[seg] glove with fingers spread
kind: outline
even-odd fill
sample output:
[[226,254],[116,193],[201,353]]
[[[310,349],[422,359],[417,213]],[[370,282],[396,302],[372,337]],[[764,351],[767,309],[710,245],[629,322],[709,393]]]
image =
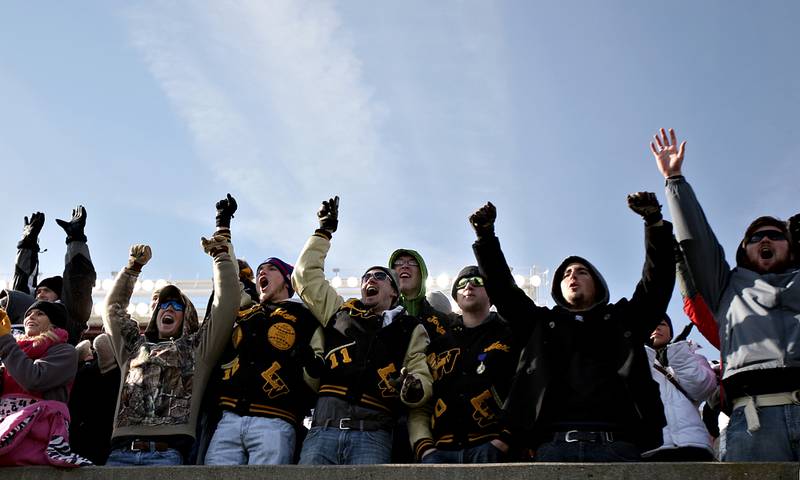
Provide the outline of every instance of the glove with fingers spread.
[[11,322],[9,317],[5,310],[0,309],[0,336],[10,335],[11,331]]
[[136,271],[141,271],[142,267],[147,264],[152,257],[152,251],[150,246],[143,244],[138,244],[131,246],[127,268]]
[[475,231],[478,238],[482,238],[491,237],[495,235],[494,225],[496,218],[496,207],[490,202],[488,202],[476,211],[469,217],[469,221]]
[[84,233],[84,229],[86,224],[86,219],[87,215],[85,209],[82,205],[78,205],[72,212],[71,220],[67,221],[59,219],[56,219],[56,223],[66,232],[66,243],[68,244],[74,241],[79,241],[86,242],[87,238]]
[[230,228],[230,221],[233,217],[238,207],[236,200],[228,193],[226,198],[221,200],[216,203],[216,227],[221,228]]
[[38,236],[42,229],[45,221],[45,215],[41,212],[33,212],[30,217],[24,217],[24,226],[21,240],[18,243],[18,248],[22,249],[22,248],[34,250],[37,252],[39,251]]
[[215,258],[222,254],[232,254],[232,246],[228,237],[224,235],[216,234],[207,239],[201,236],[201,243],[203,248],[206,253]]
[[320,209],[317,214],[319,221],[319,230],[327,232],[329,237],[338,229],[338,217],[339,197],[336,196],[328,200],[323,201]]
[[659,203],[655,193],[649,192],[636,192],[627,196],[627,202],[630,209],[634,212],[643,217],[646,225],[652,225],[662,220],[663,218],[661,211],[662,206]]

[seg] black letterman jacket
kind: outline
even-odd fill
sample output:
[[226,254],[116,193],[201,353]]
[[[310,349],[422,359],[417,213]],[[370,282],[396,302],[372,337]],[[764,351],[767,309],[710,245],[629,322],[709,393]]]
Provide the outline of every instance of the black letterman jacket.
[[515,339],[508,323],[496,313],[492,312],[483,323],[473,328],[465,328],[462,317],[458,315],[446,334],[433,339],[428,349],[428,363],[434,379],[434,392],[426,407],[411,410],[409,430],[417,459],[428,449],[461,450],[479,445],[498,438],[510,445],[511,429],[507,423],[502,407],[509,392],[519,356],[521,344]]
[[217,389],[217,402],[221,409],[231,411],[242,416],[280,418],[296,426],[303,418],[313,404],[316,397],[314,390],[304,380],[303,364],[313,335],[320,328],[318,323],[307,309],[298,301],[287,300],[278,303],[250,304],[240,308],[232,333],[231,339],[219,361],[215,372]]
[[324,272],[324,261],[330,247],[330,239],[316,232],[306,243],[296,264],[292,277],[293,286],[310,311],[325,328],[325,343],[324,354],[326,365],[321,377],[319,395],[337,397],[372,409],[397,414],[399,387],[393,383],[403,367],[422,382],[424,394],[421,400],[413,403],[401,400],[406,406],[415,407],[424,404],[432,393],[432,379],[426,360],[426,350],[429,340],[425,329],[416,318],[401,314],[391,318],[387,315],[376,315],[369,311],[356,298],[345,301],[327,281]]

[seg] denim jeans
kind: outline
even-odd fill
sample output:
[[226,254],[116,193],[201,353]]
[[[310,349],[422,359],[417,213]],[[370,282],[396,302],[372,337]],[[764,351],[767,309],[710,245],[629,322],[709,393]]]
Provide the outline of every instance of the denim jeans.
[[426,464],[469,464],[492,463],[500,463],[504,461],[505,454],[489,442],[473,447],[461,450],[443,450],[439,449],[427,455],[422,459],[421,463]]
[[641,461],[641,456],[638,448],[633,443],[618,441],[609,443],[589,442],[553,442],[542,443],[536,450],[535,461],[540,462],[632,462]]
[[240,416],[233,412],[225,411],[216,428],[205,456],[205,465],[247,465],[288,464],[292,463],[295,444],[296,433],[294,427],[283,419],[246,416]]
[[147,452],[137,451],[133,451],[126,449],[116,449],[111,451],[105,466],[152,466],[183,465],[183,459],[181,453],[175,449],[168,449],[165,451],[153,451]]
[[723,461],[747,462],[752,461],[774,461],[797,462],[800,458],[800,409],[800,405],[780,405],[758,408],[758,413],[760,429],[753,432],[748,432],[744,411],[744,407],[737,408],[732,412],[726,433],[726,451]]
[[385,464],[391,462],[392,440],[392,435],[390,431],[384,430],[369,431],[345,430],[329,427],[312,427],[309,432],[303,444],[299,463],[309,465],[326,465]]

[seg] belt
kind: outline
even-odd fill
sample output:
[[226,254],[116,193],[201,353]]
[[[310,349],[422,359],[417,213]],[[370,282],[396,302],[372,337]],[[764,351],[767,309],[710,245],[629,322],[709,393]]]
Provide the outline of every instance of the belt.
[[391,430],[391,426],[386,421],[363,419],[355,419],[347,417],[348,418],[332,419],[315,419],[312,423],[312,427],[334,428],[341,430],[376,431],[377,430]]
[[163,452],[168,450],[172,448],[169,444],[165,442],[161,442],[141,440],[134,440],[130,442],[128,449],[133,452]]
[[585,431],[571,430],[564,432],[554,432],[553,437],[553,442],[562,442],[569,443],[578,442],[601,443],[612,443],[616,441],[628,441],[630,436],[619,432],[597,431]]
[[754,432],[760,429],[760,420],[759,422],[757,407],[763,407],[787,405],[791,404],[800,405],[800,390],[793,391],[742,397],[736,398],[733,402],[733,408],[735,409],[743,406],[748,432]]

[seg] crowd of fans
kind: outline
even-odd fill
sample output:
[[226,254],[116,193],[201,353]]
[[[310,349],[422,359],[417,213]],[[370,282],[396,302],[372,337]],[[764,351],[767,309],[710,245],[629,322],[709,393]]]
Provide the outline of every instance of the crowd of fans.
[[[212,262],[213,290],[203,320],[182,290],[171,284],[153,292],[150,322],[143,331],[127,310],[138,276],[154,256],[149,246],[135,244],[108,294],[103,313],[104,332],[91,341],[82,339],[92,307],[91,293],[96,278],[85,236],[86,210],[78,205],[69,221],[56,220],[66,233],[67,250],[63,276],[38,280],[38,237],[46,218],[38,211],[25,220],[12,287],[0,293],[0,465],[171,465],[451,463],[669,461],[799,461],[800,408],[800,213],[787,221],[761,216],[747,227],[731,267],[681,169],[686,149],[673,132],[661,129],[650,146],[666,185],[666,197],[673,223],[664,220],[656,194],[642,191],[628,196],[628,207],[644,220],[645,259],[642,274],[630,297],[612,302],[603,276],[588,259],[570,255],[556,268],[552,287],[553,309],[538,305],[516,285],[494,230],[498,210],[489,202],[468,218],[477,235],[473,247],[476,263],[460,270],[450,293],[461,313],[453,313],[441,292],[426,292],[427,266],[419,252],[404,247],[391,253],[387,264],[368,267],[361,278],[360,298],[345,299],[326,281],[325,260],[338,227],[339,197],[325,200],[318,213],[319,226],[303,247],[295,264],[269,256],[254,269],[234,255],[231,222],[238,205],[230,194],[216,204],[216,230],[200,243]],[[666,311],[677,279],[690,325],[676,336]],[[721,353],[720,362],[708,362],[687,337],[693,325]],[[719,432],[716,419],[721,411],[731,416],[725,432]]]

